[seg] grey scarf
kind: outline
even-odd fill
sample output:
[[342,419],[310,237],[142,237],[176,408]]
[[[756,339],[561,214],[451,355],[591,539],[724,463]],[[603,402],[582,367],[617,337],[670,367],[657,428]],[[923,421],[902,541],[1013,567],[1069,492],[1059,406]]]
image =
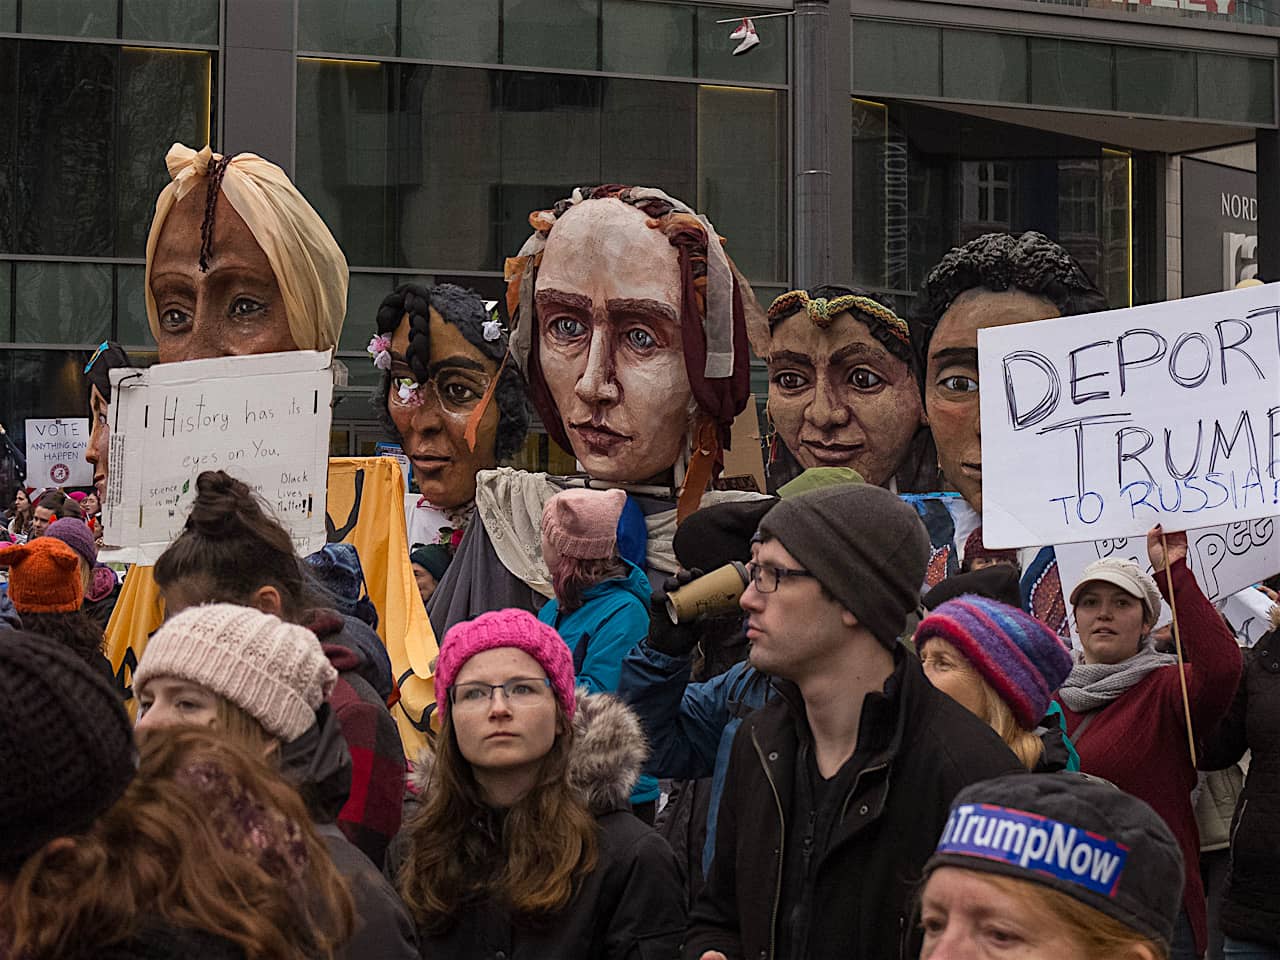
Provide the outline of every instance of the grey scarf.
[[1175,655],[1159,653],[1149,638],[1144,640],[1137,654],[1117,664],[1087,664],[1079,661],[1073,668],[1058,693],[1062,703],[1075,713],[1087,713],[1107,706],[1155,670],[1178,663]]

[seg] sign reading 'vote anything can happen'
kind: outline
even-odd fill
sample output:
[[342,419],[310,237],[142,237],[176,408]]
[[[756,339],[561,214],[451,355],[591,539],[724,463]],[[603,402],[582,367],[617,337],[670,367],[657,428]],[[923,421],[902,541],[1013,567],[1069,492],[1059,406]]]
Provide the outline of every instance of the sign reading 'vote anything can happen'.
[[1172,302],[984,330],[979,333],[983,459],[983,537],[988,547],[1023,547],[1140,535],[1158,522],[1175,531],[1280,515],[1280,283]]

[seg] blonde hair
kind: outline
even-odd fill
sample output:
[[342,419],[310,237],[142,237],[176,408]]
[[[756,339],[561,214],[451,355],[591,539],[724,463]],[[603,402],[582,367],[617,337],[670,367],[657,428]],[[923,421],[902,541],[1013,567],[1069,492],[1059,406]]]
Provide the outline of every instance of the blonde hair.
[[1128,955],[1135,947],[1147,947],[1158,960],[1169,960],[1168,947],[1073,897],[1034,881],[1017,879],[983,871],[983,878],[1006,895],[1023,901],[1049,915],[1063,927],[1067,935],[1081,947],[1085,955],[1094,960],[1117,960]]
[[1011,709],[979,673],[974,671],[982,696],[984,712],[982,718],[1001,738],[1027,770],[1033,770],[1043,757],[1044,745],[1039,736],[1021,726],[1014,717]]
[[265,757],[275,752],[279,745],[278,740],[270,735],[256,718],[233,702],[219,695],[214,694],[216,701],[216,718],[215,729],[226,734],[229,738],[256,755]]

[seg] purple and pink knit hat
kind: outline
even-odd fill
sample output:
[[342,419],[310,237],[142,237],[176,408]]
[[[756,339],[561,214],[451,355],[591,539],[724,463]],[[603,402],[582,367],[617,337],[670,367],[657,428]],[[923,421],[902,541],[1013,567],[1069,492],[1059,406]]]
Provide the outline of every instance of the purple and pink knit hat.
[[916,651],[922,655],[929,639],[936,637],[945,640],[957,649],[1010,708],[1017,722],[1025,729],[1034,729],[1044,717],[1051,699],[1072,669],[1072,657],[1057,635],[1044,624],[1018,608],[972,594],[967,594],[942,604],[920,623],[915,635]]
[[437,709],[443,716],[449,709],[449,691],[463,665],[476,654],[492,649],[511,647],[521,650],[539,662],[550,680],[552,688],[567,718],[572,720],[575,710],[575,671],[572,657],[568,646],[557,631],[522,609],[510,608],[486,613],[472,620],[458,623],[446,632],[435,667],[434,682]]

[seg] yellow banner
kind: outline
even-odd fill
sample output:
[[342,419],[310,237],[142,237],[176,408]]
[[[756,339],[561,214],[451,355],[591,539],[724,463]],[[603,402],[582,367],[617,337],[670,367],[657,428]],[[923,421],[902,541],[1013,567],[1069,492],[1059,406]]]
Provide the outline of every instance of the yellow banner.
[[[327,523],[329,542],[345,542],[357,547],[370,596],[379,613],[378,632],[387,648],[401,697],[393,709],[407,756],[414,759],[425,742],[426,722],[423,717],[434,702],[433,667],[439,649],[410,568],[404,513],[404,478],[397,460],[387,457],[330,459],[328,472]],[[131,688],[133,673],[149,636],[164,620],[163,604],[150,567],[135,566],[129,571],[107,629],[107,651],[131,714],[136,709]]]

